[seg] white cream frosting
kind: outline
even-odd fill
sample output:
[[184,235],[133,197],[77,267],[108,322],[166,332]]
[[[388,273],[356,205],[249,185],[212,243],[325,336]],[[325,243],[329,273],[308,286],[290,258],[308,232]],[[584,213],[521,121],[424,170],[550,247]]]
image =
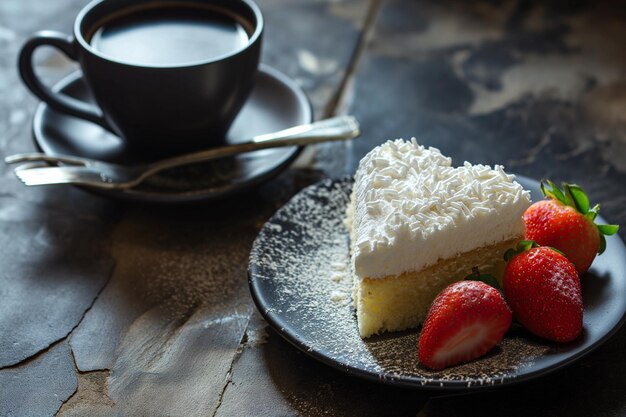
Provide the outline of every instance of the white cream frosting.
[[399,139],[376,147],[361,160],[356,174],[351,203],[348,208],[346,223],[351,230],[352,258],[355,273],[358,277],[378,278],[410,271],[419,271],[437,262],[477,248],[513,238],[524,234],[523,213],[530,204],[530,195],[514,179],[513,175],[506,174],[501,166],[472,165],[466,161],[462,167],[452,167],[450,158],[443,156],[437,148],[419,146],[414,138],[409,142]]

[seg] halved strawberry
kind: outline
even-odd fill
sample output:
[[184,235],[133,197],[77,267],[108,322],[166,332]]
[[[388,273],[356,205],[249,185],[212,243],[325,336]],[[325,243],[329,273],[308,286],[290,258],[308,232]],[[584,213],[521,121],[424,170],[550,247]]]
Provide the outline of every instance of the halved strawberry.
[[526,229],[526,239],[535,241],[538,245],[553,247],[564,253],[567,258],[574,264],[580,276],[588,270],[597,254],[602,254],[606,247],[605,235],[614,235],[620,228],[616,225],[600,225],[593,223],[601,208],[598,204],[590,209],[590,203],[582,188],[574,184],[562,183],[562,190],[552,182],[548,180],[549,189],[542,181],[541,190],[548,199],[537,202],[530,206],[524,214],[524,218]]
[[475,281],[459,281],[445,288],[436,298],[431,306],[423,325],[418,348],[418,356],[421,363],[428,368],[436,370],[475,359],[487,353],[500,341],[510,326],[512,319],[512,314],[499,291],[483,282]]

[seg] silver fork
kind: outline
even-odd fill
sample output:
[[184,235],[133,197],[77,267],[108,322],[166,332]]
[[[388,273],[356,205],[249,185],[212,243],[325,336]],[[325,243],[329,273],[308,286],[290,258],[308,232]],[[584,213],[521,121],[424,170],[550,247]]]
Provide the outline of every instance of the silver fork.
[[[267,134],[256,136],[245,142],[211,149],[166,159],[149,164],[137,166],[125,166],[81,157],[38,153],[27,153],[12,155],[5,158],[7,164],[30,162],[17,167],[14,171],[17,177],[27,186],[59,184],[72,184],[103,189],[127,189],[135,187],[148,178],[164,170],[263,149],[298,145],[299,146],[330,141],[351,139],[360,135],[359,124],[353,116],[340,116]],[[44,163],[65,164],[61,166],[44,165]]]

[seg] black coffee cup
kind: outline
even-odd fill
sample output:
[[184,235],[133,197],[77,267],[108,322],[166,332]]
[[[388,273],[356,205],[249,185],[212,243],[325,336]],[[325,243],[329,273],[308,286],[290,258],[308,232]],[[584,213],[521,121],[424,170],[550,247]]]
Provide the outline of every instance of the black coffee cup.
[[[252,89],[259,61],[264,23],[260,9],[250,0],[104,0],[91,3],[80,12],[75,20],[73,37],[56,32],[44,31],[35,34],[23,45],[19,58],[19,69],[23,80],[33,93],[55,110],[96,123],[121,137],[130,151],[151,158],[186,152],[219,145]],[[98,105],[96,106],[53,92],[40,81],[33,70],[32,56],[36,48],[43,45],[53,46],[78,63]]]

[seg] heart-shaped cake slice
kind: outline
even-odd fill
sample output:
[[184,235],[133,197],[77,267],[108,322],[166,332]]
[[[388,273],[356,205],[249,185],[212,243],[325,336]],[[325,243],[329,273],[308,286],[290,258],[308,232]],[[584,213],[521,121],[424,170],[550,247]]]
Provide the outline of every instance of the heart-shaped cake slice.
[[354,298],[360,334],[364,337],[385,331],[396,331],[418,326],[424,318],[433,299],[444,287],[469,275],[474,267],[479,267],[482,272],[498,275],[503,267],[503,253],[524,237],[523,213],[530,204],[529,193],[498,165],[493,168],[483,165],[475,165],[465,162],[463,166],[453,168],[450,158],[443,156],[439,150],[418,145],[414,138],[409,142],[399,139],[377,147],[361,160],[358,168],[346,222],[350,230],[354,287]]

